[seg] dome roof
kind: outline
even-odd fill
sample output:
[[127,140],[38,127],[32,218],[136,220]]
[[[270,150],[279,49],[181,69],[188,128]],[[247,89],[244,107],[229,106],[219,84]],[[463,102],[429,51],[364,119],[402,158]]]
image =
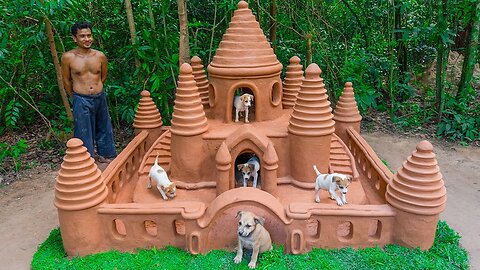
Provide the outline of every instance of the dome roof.
[[235,77],[242,76],[255,76],[281,73],[282,65],[278,60],[257,21],[245,1],[240,1],[228,28],[220,44],[212,61],[208,67],[209,76],[231,76]]

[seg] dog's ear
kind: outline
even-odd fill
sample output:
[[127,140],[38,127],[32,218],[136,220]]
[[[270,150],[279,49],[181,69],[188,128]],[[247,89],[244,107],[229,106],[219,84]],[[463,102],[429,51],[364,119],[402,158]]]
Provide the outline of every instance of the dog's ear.
[[265,221],[266,220],[262,217],[255,216],[254,218],[254,222],[257,224],[261,224],[263,226]]
[[238,164],[237,167],[238,170],[241,170],[242,169],[244,165],[242,164]]
[[254,101],[254,96],[249,94],[249,95],[251,99],[251,101]]
[[240,95],[240,99],[243,103],[244,102],[246,97],[247,96],[243,95],[241,97]]
[[251,172],[254,172],[255,166],[252,164],[248,164],[248,166]]
[[353,179],[352,180],[352,176],[347,176],[347,181],[350,183],[352,183]]
[[171,189],[176,189],[176,184],[172,182],[170,186]]
[[235,217],[236,218],[240,217],[240,219],[243,213],[243,211],[238,211]]
[[341,178],[337,176],[333,176],[332,179],[332,183],[335,182],[338,184],[340,183],[342,179]]

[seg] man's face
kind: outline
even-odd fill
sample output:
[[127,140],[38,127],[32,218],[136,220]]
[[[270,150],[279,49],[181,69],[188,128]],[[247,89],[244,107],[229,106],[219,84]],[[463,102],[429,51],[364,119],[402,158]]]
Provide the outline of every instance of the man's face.
[[91,29],[87,28],[83,29],[80,29],[78,30],[76,35],[73,37],[74,41],[77,45],[77,46],[81,48],[88,49],[90,48],[93,42],[93,39]]

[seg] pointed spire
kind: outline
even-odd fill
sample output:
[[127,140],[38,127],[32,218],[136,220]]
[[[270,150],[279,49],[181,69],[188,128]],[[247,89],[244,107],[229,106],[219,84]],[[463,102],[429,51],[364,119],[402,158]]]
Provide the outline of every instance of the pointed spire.
[[279,160],[278,157],[278,156],[272,143],[272,142],[269,141],[267,148],[263,156],[263,161],[268,165],[273,165],[277,164]]
[[334,124],[332,112],[323,80],[320,76],[321,70],[316,63],[312,63],[306,70],[306,75],[303,82],[295,103],[288,128],[289,132],[296,135],[307,136],[320,136],[332,134],[334,131]]
[[416,149],[394,176],[392,181],[387,187],[386,198],[389,203],[396,208],[410,213],[428,215],[434,215],[444,211],[446,200],[446,191],[442,177],[433,152],[433,147],[431,143],[427,141],[422,141],[417,145]]
[[295,104],[296,98],[299,90],[300,90],[303,78],[303,67],[300,63],[300,58],[296,56],[290,57],[290,63],[287,67],[286,75],[283,84],[283,95],[282,100],[283,108],[292,108]]
[[202,61],[198,56],[194,56],[191,60],[192,65],[193,73],[201,100],[202,104],[204,108],[208,108],[209,106],[209,98],[208,91],[209,83],[205,73],[204,66],[202,65]]
[[343,122],[347,123],[352,122],[359,122],[362,118],[359,112],[357,104],[355,100],[353,85],[350,81],[345,84],[344,90],[336,106],[334,113],[334,120]]
[[205,115],[194,77],[192,73],[192,68],[188,63],[184,63],[180,68],[180,72],[178,86],[176,92],[175,104],[171,122],[171,131],[173,135],[188,136],[195,136],[204,133],[208,128],[207,119]]
[[133,125],[135,129],[151,129],[161,127],[163,124],[161,116],[158,109],[150,96],[149,91],[143,90],[141,93],[141,98],[139,102],[139,105],[135,114],[134,124]]
[[56,179],[55,192],[55,198],[54,203],[57,208],[70,211],[87,209],[95,206],[104,201],[107,196],[108,190],[101,176],[101,173],[97,166],[80,139],[72,138],[67,143],[67,149],[65,157],[58,175]]
[[223,36],[215,55],[212,61],[208,67],[209,75],[212,76],[218,75],[229,76],[252,76],[281,73],[282,65],[278,60],[275,54],[255,17],[252,12],[248,7],[248,3],[241,0],[238,4],[238,9],[234,11],[234,14],[228,28]]
[[[224,141],[222,143],[216,155],[216,157],[215,159],[217,164],[223,166],[230,165],[231,164],[231,160],[232,158],[227,146]],[[227,166],[229,167],[231,166]]]

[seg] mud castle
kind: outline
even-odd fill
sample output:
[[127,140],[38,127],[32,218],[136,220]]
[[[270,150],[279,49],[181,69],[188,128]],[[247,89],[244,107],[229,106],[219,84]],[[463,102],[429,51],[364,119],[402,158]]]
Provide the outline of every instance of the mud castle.
[[[142,92],[134,123],[135,137],[102,174],[78,138],[68,141],[66,154],[56,181],[54,205],[58,208],[61,233],[66,252],[70,255],[83,255],[110,250],[132,251],[138,248],[163,247],[169,245],[184,249],[194,254],[205,253],[213,249],[233,250],[237,242],[235,213],[240,210],[252,211],[266,219],[265,226],[271,234],[273,243],[284,245],[286,252],[296,254],[307,252],[313,248],[368,247],[392,244],[428,249],[433,243],[438,219],[446,204],[446,190],[430,143],[422,140],[394,175],[389,171],[360,134],[361,117],[356,104],[352,84],[347,82],[334,112],[330,105],[320,69],[315,63],[303,70],[299,57],[291,57],[283,82],[281,77],[282,67],[246,2],[240,1],[230,24],[208,69],[208,79],[200,58],[192,57],[192,63],[181,65],[171,126],[163,126],[161,116],[148,91]],[[328,198],[328,192],[321,192],[321,203],[315,203],[313,164],[323,173],[336,172],[352,175],[353,181],[347,194],[348,204],[341,207]],[[147,189],[148,172],[158,154],[161,167],[166,169],[171,180],[177,183],[177,197],[164,201],[156,188]],[[236,167],[252,155],[257,155],[261,165],[259,187],[240,187]],[[233,101],[238,92],[253,94],[254,99],[249,123],[233,121],[235,112]]]

